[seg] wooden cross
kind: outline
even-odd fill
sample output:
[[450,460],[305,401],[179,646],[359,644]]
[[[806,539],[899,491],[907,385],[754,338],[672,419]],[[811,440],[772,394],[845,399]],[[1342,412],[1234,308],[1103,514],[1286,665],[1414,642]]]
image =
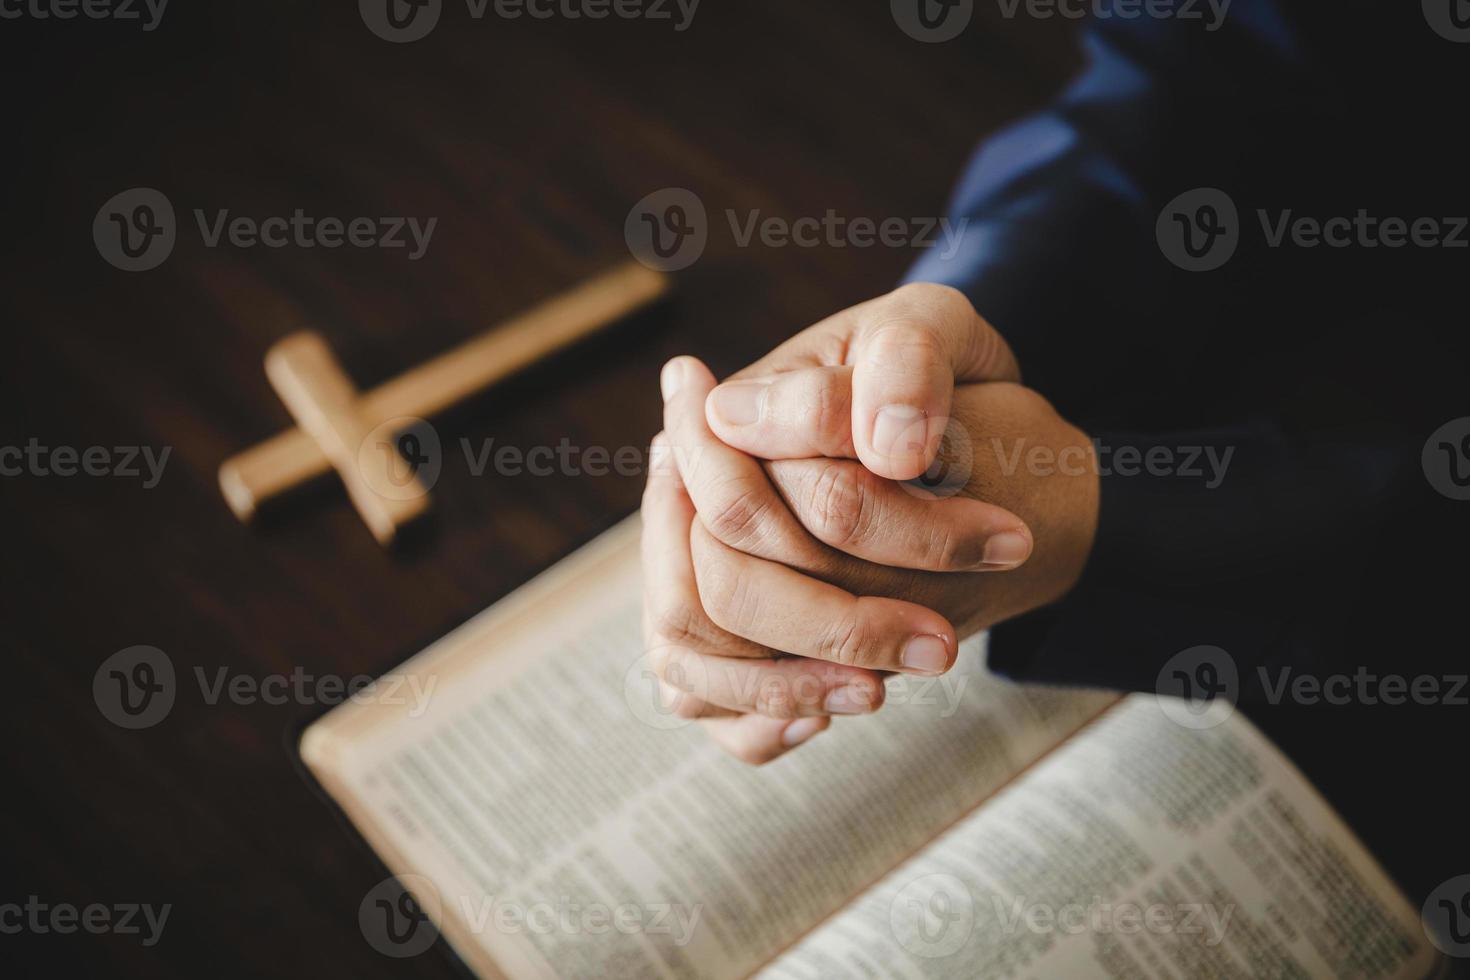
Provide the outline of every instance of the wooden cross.
[[224,461],[218,479],[227,503],[240,520],[251,520],[262,503],[335,468],[357,510],[380,544],[391,545],[399,529],[427,510],[428,494],[390,440],[386,452],[371,444],[374,433],[396,420],[415,420],[434,415],[543,358],[655,302],[669,290],[667,277],[636,263],[628,263],[588,281],[455,348],[368,391],[359,392],[319,333],[308,331],[290,335],[270,348],[265,359],[267,377],[298,425]]

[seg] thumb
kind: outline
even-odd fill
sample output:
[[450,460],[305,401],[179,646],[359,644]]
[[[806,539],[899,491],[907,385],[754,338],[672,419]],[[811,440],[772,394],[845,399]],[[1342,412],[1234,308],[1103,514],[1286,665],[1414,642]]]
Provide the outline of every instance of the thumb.
[[850,358],[852,366],[852,438],[857,457],[875,474],[897,480],[911,480],[923,474],[938,456],[949,420],[953,392],[956,381],[1020,381],[1019,367],[1008,345],[995,329],[975,312],[967,297],[950,287],[915,282],[867,305],[855,331]]

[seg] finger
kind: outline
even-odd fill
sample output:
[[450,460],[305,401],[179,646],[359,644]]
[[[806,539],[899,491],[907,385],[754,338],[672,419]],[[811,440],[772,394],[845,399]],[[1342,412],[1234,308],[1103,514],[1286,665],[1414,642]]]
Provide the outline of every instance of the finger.
[[658,683],[659,696],[664,709],[670,712],[676,717],[684,719],[702,719],[735,718],[744,717],[741,713],[709,704],[695,695],[666,683],[660,679]]
[[785,719],[827,714],[868,714],[881,706],[885,694],[881,677],[870,670],[800,657],[755,659],[712,656],[685,647],[659,646],[649,651],[649,665],[662,682],[672,689],[719,708]]
[[649,472],[641,508],[642,530],[640,544],[642,561],[644,633],[645,649],[650,652],[665,647],[679,647],[733,657],[769,658],[770,652],[739,637],[732,636],[711,623],[701,607],[689,547],[690,529],[696,514],[674,463],[667,436],[660,432],[651,443]]
[[[964,497],[935,498],[919,489],[884,480],[863,467],[842,465],[837,458],[855,458],[851,440],[852,369],[845,367],[799,369],[764,378],[730,382],[715,387],[706,402],[707,421],[715,434],[730,447],[771,460],[800,460],[802,465],[766,468],[782,497],[806,529],[821,541],[857,557],[887,565],[935,571],[970,571],[1014,568],[1031,554],[1032,538],[1022,519],[1001,507]],[[832,457],[830,464],[819,463],[815,457]]]
[[786,719],[828,713],[862,713],[878,709],[884,697],[881,677],[862,669],[797,658],[774,659],[768,649],[722,630],[707,617],[700,603],[690,550],[690,532],[695,513],[672,462],[667,439],[661,432],[651,443],[651,463],[642,508],[643,532],[641,541],[644,579],[644,641],[649,663],[667,693],[688,696],[676,704],[680,717],[700,717],[712,710],[755,712]]
[[999,571],[1018,567],[1031,555],[1034,545],[1030,529],[1018,516],[999,506],[962,496],[936,497],[918,488],[879,477],[854,460],[802,459],[771,462],[765,467],[785,503],[801,523],[817,539],[844,552],[881,565],[942,572]]
[[852,438],[851,367],[813,367],[744,380],[728,381],[714,388],[705,402],[706,420],[714,435],[731,447],[763,459],[803,459],[815,457],[857,458]]
[[958,291],[930,284],[914,284],[895,291],[861,317],[852,341],[852,430],[857,457],[873,472],[892,479],[907,480],[923,475],[938,454],[950,413],[951,399],[956,381],[1019,380],[1019,369],[1007,344]]
[[706,421],[704,407],[709,391],[715,386],[715,378],[701,362],[688,356],[670,360],[660,376],[665,402],[664,423],[674,461],[702,524],[728,546],[753,554],[810,567],[820,567],[824,560],[823,548],[805,532],[780,499],[757,460],[725,444],[713,434]]
[[753,765],[760,765],[771,761],[830,726],[830,719],[823,717],[802,718],[791,722],[768,718],[758,715],[747,715],[738,717],[708,720],[701,722],[713,740],[736,758]]
[[723,629],[763,646],[806,657],[869,669],[936,675],[948,670],[956,658],[956,630],[943,616],[924,607],[902,600],[872,596],[859,597],[778,563],[747,555],[720,542],[696,519],[690,536],[701,602],[709,618]]

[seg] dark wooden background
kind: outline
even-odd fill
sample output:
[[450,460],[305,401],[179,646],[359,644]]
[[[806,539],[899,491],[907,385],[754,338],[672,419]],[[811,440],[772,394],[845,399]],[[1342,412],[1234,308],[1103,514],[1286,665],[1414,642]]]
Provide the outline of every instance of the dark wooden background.
[[[472,477],[458,448],[460,438],[514,445],[644,446],[658,425],[657,369],[673,353],[694,352],[725,373],[817,318],[889,287],[914,257],[910,250],[736,247],[721,217],[725,208],[783,216],[934,216],[974,142],[1045,98],[1076,67],[1069,24],[1003,20],[984,5],[961,40],[921,45],[898,31],[885,4],[835,0],[706,2],[683,34],[666,23],[470,20],[460,0],[448,0],[439,29],[418,44],[388,45],[365,30],[354,3],[229,2],[170,6],[157,32],[112,22],[1,23],[9,134],[0,298],[7,356],[0,363],[0,445],[173,447],[162,482],[85,477],[2,477],[5,673],[0,902],[172,904],[161,942],[145,950],[134,936],[0,936],[0,973],[12,975],[451,975],[444,953],[395,962],[370,949],[357,928],[357,905],[382,871],[295,769],[294,734],[317,707],[204,704],[192,672],[378,674],[636,508],[640,477]],[[636,200],[666,185],[695,189],[713,216],[712,244],[665,307],[468,405],[437,425],[446,455],[428,535],[404,555],[381,552],[331,479],[293,499],[257,527],[237,524],[215,487],[219,462],[287,424],[260,366],[268,344],[303,326],[324,331],[359,384],[371,385],[625,258],[623,219]],[[440,220],[425,258],[410,263],[403,250],[202,247],[192,209],[244,215],[433,216]],[[131,275],[105,264],[91,242],[92,216],[111,195],[136,185],[162,189],[179,213],[179,245],[160,269]],[[166,650],[180,674],[178,703],[161,725],[134,733],[110,725],[92,701],[92,675],[110,653],[139,643]]]

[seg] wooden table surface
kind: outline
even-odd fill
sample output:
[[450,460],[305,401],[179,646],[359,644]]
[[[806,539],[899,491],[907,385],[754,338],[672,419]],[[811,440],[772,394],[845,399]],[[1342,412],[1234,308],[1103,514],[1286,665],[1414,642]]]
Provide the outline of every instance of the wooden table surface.
[[[641,476],[474,476],[461,445],[644,447],[659,425],[658,368],[669,355],[691,351],[728,373],[819,317],[888,288],[914,258],[912,249],[738,246],[724,215],[911,217],[935,215],[974,142],[1043,99],[1076,67],[1068,22],[1007,20],[985,4],[960,40],[922,45],[898,31],[885,2],[757,0],[701,5],[688,31],[648,20],[475,20],[453,0],[428,39],[389,45],[366,30],[353,3],[234,2],[170,7],[156,32],[110,22],[6,20],[0,31],[12,83],[0,318],[10,356],[0,363],[0,446],[171,448],[161,480],[25,474],[0,478],[7,664],[0,902],[171,904],[161,941],[146,949],[135,935],[0,935],[6,975],[451,976],[454,961],[441,952],[401,962],[377,954],[358,931],[357,907],[382,870],[296,770],[293,735],[319,705],[209,703],[196,677],[379,674],[636,508]],[[672,302],[437,421],[444,454],[428,533],[401,555],[381,551],[330,478],[246,528],[230,516],[214,482],[219,462],[288,423],[261,369],[267,346],[300,327],[323,331],[359,385],[367,387],[627,257],[623,219],[644,194],[672,185],[695,190],[710,211],[710,247],[677,281]],[[411,262],[403,249],[205,247],[192,211],[260,217],[308,215],[438,218],[426,255]],[[141,185],[164,191],[178,213],[178,245],[158,269],[128,274],[103,262],[90,235],[94,214],[116,192]],[[92,677],[109,654],[141,643],[166,651],[178,673],[178,700],[165,720],[140,732],[116,727],[97,709]]]

